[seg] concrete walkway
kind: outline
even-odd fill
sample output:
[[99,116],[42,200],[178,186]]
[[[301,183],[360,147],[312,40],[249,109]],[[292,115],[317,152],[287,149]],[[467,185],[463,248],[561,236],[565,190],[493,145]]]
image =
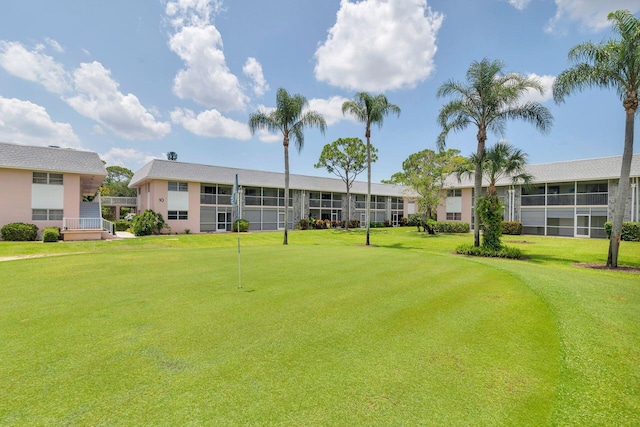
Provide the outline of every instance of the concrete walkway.
[[137,237],[133,234],[129,232],[123,231],[116,231],[116,236],[119,238],[134,238]]

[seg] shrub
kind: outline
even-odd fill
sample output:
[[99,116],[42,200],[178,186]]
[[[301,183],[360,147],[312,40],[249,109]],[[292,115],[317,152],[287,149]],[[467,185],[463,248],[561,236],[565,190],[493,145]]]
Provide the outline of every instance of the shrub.
[[442,233],[467,233],[470,231],[470,227],[469,223],[463,222],[436,222],[434,225],[434,231]]
[[115,222],[115,231],[126,231],[130,228],[131,224],[129,221],[123,220],[119,220]]
[[472,245],[461,245],[456,248],[456,253],[470,256],[493,257],[509,259],[522,259],[523,255],[521,250],[517,248],[502,246],[497,250],[481,246],[479,248]]
[[422,224],[422,216],[418,214],[409,214],[407,221],[407,225],[411,226],[415,226],[419,229],[417,230],[420,231],[420,227]]
[[521,235],[522,233],[522,224],[521,222],[517,222],[503,221],[502,232],[502,234],[513,235]]
[[233,227],[234,228],[232,228],[234,232],[247,232],[249,229],[249,221],[245,219],[239,219],[235,221],[234,220]]
[[387,219],[384,222],[384,226],[387,227],[392,227],[393,225],[391,220]]
[[309,220],[305,219],[301,219],[298,224],[300,229],[303,230],[308,230],[309,228]]
[[400,226],[407,226],[408,224],[408,219],[404,217],[402,217],[399,222],[400,224]]
[[35,224],[17,223],[11,223],[2,227],[0,231],[3,239],[7,241],[35,241],[37,236],[38,228]]
[[323,220],[324,225],[323,228],[326,229],[330,229],[331,227],[331,221],[328,219],[324,219],[326,220]]
[[42,239],[43,242],[56,242],[59,240],[60,234],[60,229],[57,227],[48,227],[43,230]]
[[339,220],[332,220],[331,223],[331,227],[334,228],[341,228],[342,226],[342,222]]
[[316,229],[323,229],[324,227],[324,221],[320,219],[318,219],[313,222],[315,230]]
[[358,219],[350,219],[349,222],[349,227],[352,228],[359,228],[360,226],[360,220]]
[[502,205],[497,195],[491,195],[478,198],[478,210],[482,226],[483,236],[481,245],[485,248],[494,251],[499,251],[502,245],[501,241],[503,217],[503,210]]
[[131,222],[131,229],[136,236],[141,236],[161,233],[164,228],[170,231],[170,227],[165,222],[161,214],[157,213],[150,209],[147,209],[140,215],[134,217]]
[[385,223],[383,222],[371,222],[370,224],[370,228],[381,228],[385,227]]
[[[621,241],[629,241],[640,242],[640,222],[623,222],[621,233]],[[605,223],[604,227],[608,238],[610,238],[613,224],[611,221]]]

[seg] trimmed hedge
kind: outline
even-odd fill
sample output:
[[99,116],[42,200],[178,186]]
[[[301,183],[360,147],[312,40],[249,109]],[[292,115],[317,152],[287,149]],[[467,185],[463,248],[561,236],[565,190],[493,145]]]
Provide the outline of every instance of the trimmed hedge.
[[467,233],[470,231],[470,227],[469,223],[463,222],[435,222],[433,225],[435,232],[446,233]]
[[[640,242],[640,222],[623,222],[621,233],[621,241],[627,241]],[[611,221],[605,223],[604,227],[609,239],[611,235],[612,225],[613,225]]]
[[515,235],[521,235],[522,233],[522,223],[520,222],[503,221],[502,226],[502,234]]
[[36,225],[17,222],[8,224],[2,227],[0,231],[2,238],[6,241],[35,241],[37,237],[38,228]]
[[464,255],[487,257],[492,257],[510,259],[522,259],[523,255],[521,250],[517,248],[502,246],[501,248],[496,250],[480,246],[479,248],[472,245],[461,245],[456,248],[456,253]]
[[60,229],[57,227],[48,227],[43,230],[42,239],[43,242],[56,242],[59,240],[60,234]]
[[126,231],[130,228],[131,224],[130,221],[122,220],[117,220],[119,221],[115,222],[115,231]]
[[249,229],[249,221],[245,219],[237,219],[233,224],[233,228],[232,228],[234,232],[247,232]]

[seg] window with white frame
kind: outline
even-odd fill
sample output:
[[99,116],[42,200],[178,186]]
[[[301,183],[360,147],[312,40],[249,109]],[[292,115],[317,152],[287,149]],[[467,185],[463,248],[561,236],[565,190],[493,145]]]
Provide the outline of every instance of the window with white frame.
[[63,219],[63,209],[32,209],[32,221],[57,221]]
[[63,185],[63,174],[57,173],[37,172],[33,172],[32,183],[35,184]]
[[188,211],[180,210],[169,210],[167,214],[167,216],[168,220],[188,220]]
[[184,182],[175,182],[169,181],[168,184],[168,191],[188,192],[188,183]]

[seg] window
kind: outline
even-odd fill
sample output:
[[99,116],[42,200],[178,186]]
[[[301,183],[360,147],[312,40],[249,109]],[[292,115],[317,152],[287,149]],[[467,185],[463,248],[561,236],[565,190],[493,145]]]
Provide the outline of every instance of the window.
[[188,220],[188,211],[184,211],[170,210],[167,215],[168,220]]
[[461,213],[459,212],[447,212],[446,215],[446,220],[449,221],[460,221],[461,219]]
[[37,172],[33,172],[33,176],[32,181],[33,184],[40,184],[59,185],[63,185],[63,174],[55,173]]
[[32,209],[32,221],[57,221],[63,219],[63,210],[59,209]]
[[448,190],[447,191],[447,197],[460,197],[462,196],[461,191],[461,189],[450,189]]
[[173,191],[188,192],[188,184],[185,182],[170,182],[172,181],[168,182],[168,191]]

